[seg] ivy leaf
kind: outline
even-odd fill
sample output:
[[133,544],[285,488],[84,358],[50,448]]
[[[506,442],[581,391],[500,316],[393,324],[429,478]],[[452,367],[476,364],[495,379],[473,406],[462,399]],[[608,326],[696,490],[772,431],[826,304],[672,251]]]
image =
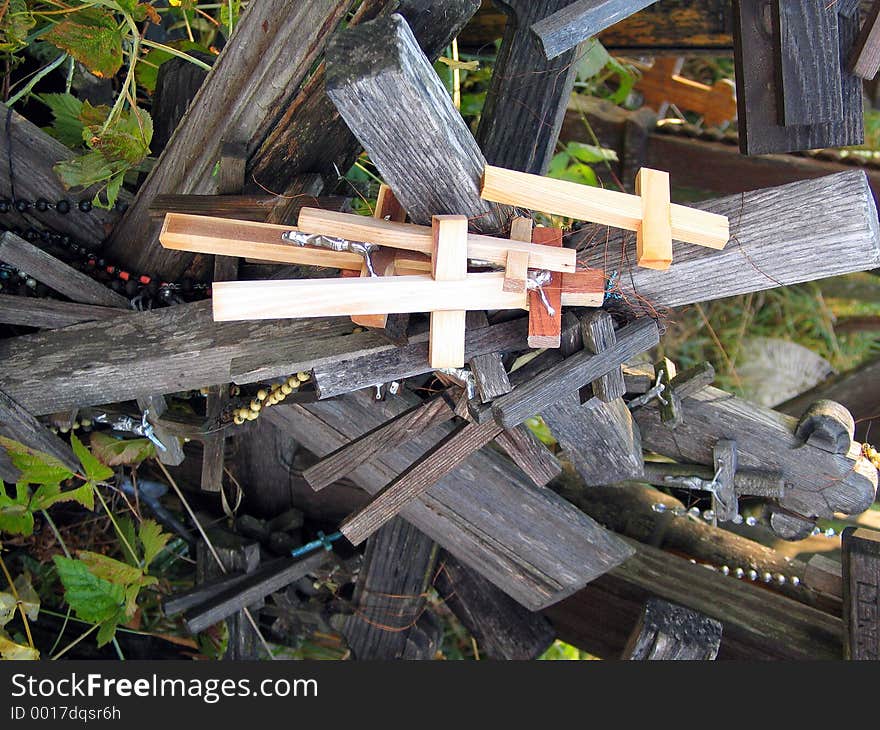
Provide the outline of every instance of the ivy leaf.
[[53,124],[44,130],[67,146],[73,148],[81,146],[83,142],[84,123],[81,117],[84,103],[69,93],[48,93],[40,95],[39,99],[49,107],[53,115]]
[[0,659],[7,660],[38,660],[40,657],[39,651],[27,645],[15,643],[5,631],[0,630]]
[[123,38],[113,16],[110,12],[94,8],[89,8],[71,14],[51,28],[43,37],[48,42],[69,53],[99,78],[111,78],[119,71],[123,62],[122,42]]
[[102,463],[108,466],[129,465],[139,464],[148,458],[154,457],[156,453],[155,445],[147,439],[118,440],[107,434],[100,432],[92,432],[90,441],[92,452]]
[[59,483],[75,475],[57,458],[6,437],[0,436],[0,443],[7,451],[14,466],[22,472],[20,478],[21,482],[38,484]]
[[147,568],[166,546],[171,537],[169,533],[163,533],[160,525],[152,520],[145,520],[140,524],[139,537],[144,549],[144,567]]
[[83,467],[87,481],[98,482],[105,481],[111,478],[114,474],[113,470],[97,459],[81,442],[75,434],[71,434],[70,438],[72,449]]
[[55,556],[54,561],[65,592],[65,599],[79,619],[92,623],[100,623],[118,617],[120,609],[124,602],[125,594],[124,587],[97,576],[91,572],[84,561]]

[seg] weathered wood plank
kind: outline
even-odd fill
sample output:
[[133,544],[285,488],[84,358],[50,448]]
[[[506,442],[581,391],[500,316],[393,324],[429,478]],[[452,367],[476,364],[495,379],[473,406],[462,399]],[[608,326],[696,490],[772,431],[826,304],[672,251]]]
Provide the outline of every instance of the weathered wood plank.
[[521,424],[515,428],[502,431],[496,438],[496,442],[519,468],[529,477],[536,486],[544,486],[558,476],[562,471],[561,465],[556,457],[551,452],[525,425]]
[[149,271],[174,281],[188,270],[200,277],[208,275],[209,260],[193,255],[167,252],[158,244],[158,232],[149,215],[150,205],[157,194],[213,194],[218,181],[211,174],[221,155],[220,146],[224,140],[248,140],[249,152],[254,150],[273,127],[314,65],[331,33],[353,4],[353,0],[317,0],[313,2],[291,4],[282,0],[250,4],[235,27],[234,36],[221,53],[124,218],[115,228],[106,248],[107,255],[136,270]]
[[539,613],[529,611],[475,572],[458,562],[453,556],[444,553],[441,557],[435,585],[444,603],[463,624],[476,641],[480,657],[501,660],[530,660],[539,658],[555,640],[555,632],[547,619]]
[[27,273],[39,282],[76,302],[101,306],[128,309],[129,304],[126,298],[14,234],[8,231],[0,234],[0,261]]
[[214,323],[209,301],[144,312],[122,313],[111,319],[0,341],[0,380],[8,394],[38,416],[74,407],[122,401],[159,393],[169,393],[227,382],[247,382],[305,371],[355,355],[366,356],[373,352],[388,352],[387,341],[371,333],[350,334],[351,324],[339,319],[226,323]]
[[722,636],[722,624],[698,612],[652,597],[646,603],[644,609],[623,653],[623,660],[715,660],[719,650]]
[[[510,391],[512,387],[500,354],[496,352],[473,357],[467,362],[473,374],[476,390],[481,402],[486,403]],[[466,324],[468,330],[488,327],[489,323],[485,312],[473,311],[467,313]]]
[[498,4],[507,16],[502,44],[497,57],[476,137],[482,151],[489,164],[544,175],[554,154],[567,103],[573,89],[576,67],[576,52],[573,48],[549,62],[530,31],[531,25],[570,4],[572,0],[555,0],[539,3],[528,0],[505,0]]
[[870,80],[874,78],[880,68],[880,21],[880,3],[875,1],[870,10],[865,20],[849,59],[849,67],[855,75],[861,78]]
[[785,494],[778,502],[782,508],[811,521],[818,517],[831,518],[834,512],[857,514],[869,508],[874,498],[877,485],[877,471],[869,461],[861,457],[860,446],[854,443],[848,454],[831,454],[795,437],[796,420],[778,412],[755,405],[712,387],[708,387],[682,401],[686,416],[674,431],[665,427],[655,406],[640,408],[634,415],[640,429],[645,447],[680,461],[713,465],[713,450],[719,438],[736,440],[738,462],[741,468],[764,469],[780,472],[785,482]]
[[344,621],[342,631],[355,658],[359,660],[431,659],[433,652],[417,651],[415,655],[410,654],[415,647],[410,645],[410,634],[418,632],[417,625],[425,610],[426,592],[431,583],[437,551],[433,542],[407,522],[397,519],[387,525],[368,541],[363,564],[358,577],[353,600],[354,613]]
[[880,532],[863,528],[847,527],[842,536],[843,601],[844,658],[856,660],[880,660]]
[[[463,464],[402,510],[401,515],[461,561],[478,572],[532,611],[559,600],[629,555],[629,549],[618,550],[619,542],[577,509],[548,490],[531,487],[502,456],[485,449],[469,457]],[[320,457],[336,449],[409,406],[411,399],[397,398],[376,402],[363,393],[301,406],[276,406],[263,416]],[[401,445],[352,473],[352,479],[365,490],[374,494],[437,442],[436,432]],[[436,427],[442,435],[450,432],[449,424]]]
[[552,59],[625,18],[652,4],[658,0],[577,0],[547,17],[533,24],[531,28],[540,41],[547,59]]
[[509,225],[510,210],[480,199],[480,185],[485,159],[436,73],[418,45],[404,18],[396,14],[337,33],[327,50],[326,92],[370,156],[386,183],[390,185],[414,222],[426,225],[434,214],[467,214],[475,231],[501,232]]
[[55,329],[81,323],[111,318],[119,315],[119,310],[115,308],[40,298],[0,294],[0,323],[47,329]]
[[[731,239],[722,252],[674,243],[673,263],[666,272],[658,272],[634,266],[634,241],[624,246],[624,236],[612,230],[606,244],[579,253],[582,264],[620,271],[620,291],[625,300],[638,309],[646,299],[652,307],[673,307],[873,268],[880,266],[880,226],[873,197],[864,171],[851,171],[718,199],[696,206],[730,217]],[[830,247],[834,249],[835,256],[824,255]],[[604,241],[606,228],[597,230]]]

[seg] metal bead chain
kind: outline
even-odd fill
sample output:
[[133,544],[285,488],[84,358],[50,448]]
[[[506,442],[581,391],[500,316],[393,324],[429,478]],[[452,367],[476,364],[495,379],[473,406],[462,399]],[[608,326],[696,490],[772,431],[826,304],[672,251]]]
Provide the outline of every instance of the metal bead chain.
[[236,408],[233,412],[233,422],[237,425],[241,425],[247,421],[252,421],[257,419],[264,408],[267,408],[282,402],[289,395],[298,389],[301,385],[310,380],[310,374],[306,372],[300,372],[279,383],[272,384],[269,389],[263,388],[259,390],[248,406]]
[[[707,522],[712,522],[715,516],[714,510],[709,509],[701,511],[699,508],[695,507],[688,509],[678,506],[672,507],[660,502],[652,504],[652,510],[658,513],[664,513],[668,512],[677,517],[683,517],[687,516],[697,520],[701,518]],[[763,523],[753,516],[749,516],[745,517],[738,513],[731,520],[732,523],[738,525],[744,524],[749,527],[755,527]],[[823,530],[817,526],[812,529],[812,536],[823,536],[827,538],[834,538],[840,535],[834,528],[828,528]]]

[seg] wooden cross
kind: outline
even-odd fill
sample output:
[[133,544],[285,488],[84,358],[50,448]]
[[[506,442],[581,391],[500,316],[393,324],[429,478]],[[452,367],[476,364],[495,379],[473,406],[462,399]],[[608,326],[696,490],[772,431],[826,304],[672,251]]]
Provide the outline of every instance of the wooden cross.
[[730,81],[723,79],[710,86],[682,77],[680,73],[684,59],[680,57],[661,57],[656,57],[651,67],[638,65],[642,75],[634,88],[642,93],[645,105],[652,107],[662,116],[670,103],[681,109],[697,113],[707,126],[719,126],[728,122],[736,117],[736,104],[735,87]]

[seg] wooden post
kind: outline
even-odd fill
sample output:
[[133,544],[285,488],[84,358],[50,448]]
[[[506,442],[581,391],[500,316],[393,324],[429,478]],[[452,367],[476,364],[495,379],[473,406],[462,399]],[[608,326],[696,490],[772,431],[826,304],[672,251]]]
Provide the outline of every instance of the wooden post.
[[863,528],[848,527],[842,533],[843,596],[844,658],[856,660],[880,660],[880,532]]
[[652,597],[646,603],[644,609],[623,653],[623,660],[714,660],[718,654],[722,637],[722,624],[698,612]]
[[[395,191],[413,221],[426,224],[434,214],[466,214],[476,230],[498,232],[507,229],[511,211],[482,200],[478,193],[485,160],[436,73],[421,50],[404,18],[397,14],[348,29],[336,35],[327,50],[327,93],[349,126],[363,144],[383,178]],[[405,115],[390,113],[390,106],[408,111]]]
[[572,91],[577,67],[576,49],[571,49],[549,62],[530,30],[533,23],[571,4],[573,0],[555,0],[539,3],[528,0],[502,0],[498,4],[507,16],[503,40],[496,61],[476,137],[482,151],[490,164],[540,174],[545,173],[555,152],[565,108]]

